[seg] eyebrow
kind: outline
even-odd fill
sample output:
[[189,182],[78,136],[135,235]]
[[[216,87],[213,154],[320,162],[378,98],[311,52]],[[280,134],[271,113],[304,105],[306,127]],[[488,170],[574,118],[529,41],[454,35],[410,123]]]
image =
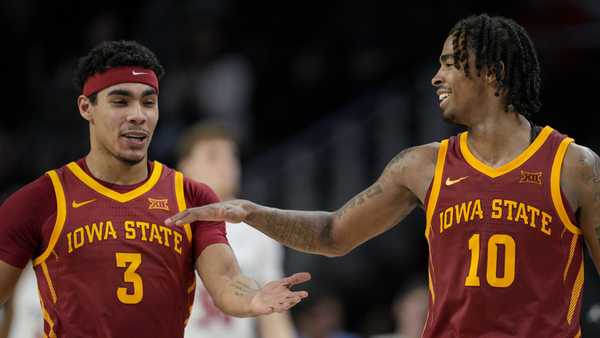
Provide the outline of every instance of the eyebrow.
[[442,63],[443,63],[449,60],[449,59],[453,59],[454,57],[454,55],[452,54],[442,54],[439,59],[441,64]]
[[[115,89],[110,91],[107,95],[107,96],[116,95],[129,97],[133,97],[134,96],[130,91],[122,89]],[[151,88],[146,90],[142,93],[142,97],[144,97],[152,95],[157,95],[156,89],[152,88]]]

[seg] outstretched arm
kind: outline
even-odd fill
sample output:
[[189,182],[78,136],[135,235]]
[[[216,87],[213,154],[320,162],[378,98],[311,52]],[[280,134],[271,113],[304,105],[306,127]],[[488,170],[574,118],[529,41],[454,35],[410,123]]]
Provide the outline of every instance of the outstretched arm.
[[264,315],[285,311],[297,304],[302,299],[308,296],[307,291],[290,291],[291,286],[308,281],[311,275],[307,273],[298,273],[280,280],[270,282],[261,287],[255,280],[241,274],[238,264],[230,247],[225,244],[213,244],[204,249],[196,261],[196,268],[207,290],[211,296],[215,304],[220,310],[229,315],[239,317],[244,317]]
[[588,148],[575,144],[571,144],[568,149],[563,166],[562,180],[565,190],[574,210],[577,210],[578,220],[583,231],[586,242],[591,256],[597,270],[600,272],[600,158],[595,152]]
[[245,200],[235,200],[189,209],[166,220],[167,224],[183,224],[199,220],[223,220],[235,223],[244,221],[274,239],[296,250],[330,256],[343,255],[367,240],[387,230],[402,220],[423,199],[434,170],[438,144],[432,144],[407,149],[399,154],[390,162],[376,182],[353,198],[336,212],[283,210],[259,205]]

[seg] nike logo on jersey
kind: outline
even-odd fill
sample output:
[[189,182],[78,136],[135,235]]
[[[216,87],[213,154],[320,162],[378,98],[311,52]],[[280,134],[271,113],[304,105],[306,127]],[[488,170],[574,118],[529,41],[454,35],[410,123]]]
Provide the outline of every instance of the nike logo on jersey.
[[137,72],[134,70],[132,70],[132,75],[136,76],[139,75],[145,75],[149,73],[143,72]]
[[466,176],[456,179],[453,180],[448,177],[445,183],[448,186],[450,186],[460,182],[468,178],[470,176]]
[[87,200],[82,202],[78,202],[74,200],[72,202],[72,207],[75,208],[75,209],[91,203],[97,200],[95,199],[90,199],[92,200]]

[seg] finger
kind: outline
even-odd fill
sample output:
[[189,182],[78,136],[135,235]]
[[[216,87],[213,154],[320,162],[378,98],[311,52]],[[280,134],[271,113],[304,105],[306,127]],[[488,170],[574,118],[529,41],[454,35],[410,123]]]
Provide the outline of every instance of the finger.
[[299,303],[302,300],[300,299],[293,299],[295,300],[290,300],[280,303],[274,310],[277,312],[283,312],[288,310]]
[[291,298],[295,298],[302,299],[307,298],[309,294],[308,293],[307,291],[294,291],[296,292],[292,292],[290,296],[287,297]]
[[283,284],[286,286],[290,287],[297,284],[303,283],[308,281],[312,278],[311,277],[310,273],[306,272],[302,272],[300,273],[296,273],[290,276],[283,279]]
[[189,217],[190,212],[189,210],[185,210],[183,211],[178,213],[170,217],[165,220],[165,225],[172,225],[176,224],[187,217]]

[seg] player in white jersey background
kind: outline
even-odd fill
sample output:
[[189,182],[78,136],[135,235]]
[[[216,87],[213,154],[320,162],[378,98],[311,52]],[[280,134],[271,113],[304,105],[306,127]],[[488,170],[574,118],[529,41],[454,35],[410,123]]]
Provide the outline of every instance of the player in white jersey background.
[[[222,201],[235,198],[240,186],[241,171],[237,143],[233,134],[224,126],[215,122],[207,122],[193,126],[182,135],[178,145],[178,168],[185,176],[209,185],[217,194]],[[227,316],[215,307],[212,300],[203,286],[201,281],[197,276],[197,290],[192,312],[185,331],[185,338],[293,338],[295,334],[289,314],[280,313],[254,318],[236,318]],[[227,233],[230,244],[238,259],[241,270],[261,283],[282,277],[283,247],[253,228],[244,224],[227,224]]]

